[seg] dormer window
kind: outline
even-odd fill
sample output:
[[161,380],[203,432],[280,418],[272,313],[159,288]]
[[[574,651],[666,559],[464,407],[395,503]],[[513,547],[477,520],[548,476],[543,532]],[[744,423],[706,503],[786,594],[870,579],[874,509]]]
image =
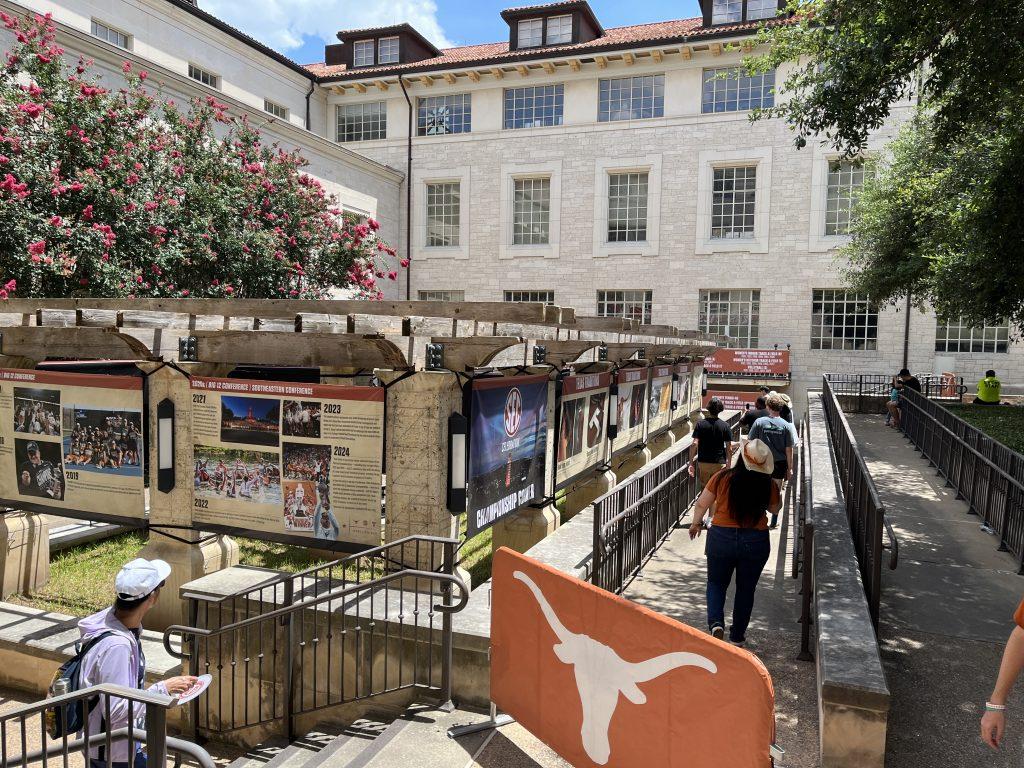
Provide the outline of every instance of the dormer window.
[[363,40],[354,42],[353,49],[353,67],[363,67],[371,66],[375,65],[374,47],[375,49],[374,40]]
[[518,22],[518,47],[523,48],[540,47],[543,43],[543,19],[529,19]]
[[747,0],[747,20],[756,20],[773,18],[778,15],[778,4],[777,0]]
[[712,14],[712,24],[716,25],[719,24],[739,22],[742,21],[743,0],[714,0]]
[[[748,22],[775,18],[779,13],[780,0],[711,0],[711,8],[710,19],[705,16],[705,22],[714,25]],[[701,2],[706,12],[708,2]]]
[[378,42],[378,63],[383,64],[398,63],[400,59],[399,36],[388,37],[380,38]]
[[563,15],[547,18],[546,45],[567,44],[572,42],[572,15]]

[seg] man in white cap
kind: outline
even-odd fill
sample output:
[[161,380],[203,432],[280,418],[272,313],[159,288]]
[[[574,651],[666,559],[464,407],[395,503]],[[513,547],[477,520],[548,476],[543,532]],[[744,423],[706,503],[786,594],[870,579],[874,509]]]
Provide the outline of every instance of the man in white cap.
[[[143,618],[157,602],[161,589],[171,572],[170,566],[162,560],[149,561],[141,558],[127,563],[118,573],[115,582],[115,601],[113,606],[81,620],[78,624],[83,645],[94,638],[98,640],[83,658],[81,673],[81,688],[102,684],[111,684],[133,689],[144,688],[145,660],[140,640]],[[128,726],[128,700],[110,697],[109,723],[102,723],[107,714],[105,706],[94,706],[89,713],[89,732],[95,734]],[[145,766],[145,755],[140,744],[135,744],[136,754],[129,757],[129,742],[125,740],[111,744],[109,759],[115,768],[129,768]],[[151,685],[147,690],[173,696],[183,694],[197,681],[194,676],[178,676]],[[103,745],[90,749],[90,764],[94,768],[107,765],[108,756]],[[136,704],[134,714],[141,715],[144,708]]]

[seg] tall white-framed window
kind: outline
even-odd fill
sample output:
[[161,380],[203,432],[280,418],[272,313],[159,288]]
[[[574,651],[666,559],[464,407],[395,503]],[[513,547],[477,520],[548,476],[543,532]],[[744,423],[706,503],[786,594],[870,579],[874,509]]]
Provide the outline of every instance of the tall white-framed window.
[[532,86],[504,89],[504,129],[515,129],[561,125],[563,121],[564,103],[564,84],[553,84],[552,85]]
[[131,36],[103,22],[93,19],[91,21],[91,34],[96,37],[105,41],[119,48],[127,50],[131,50]]
[[461,182],[453,182],[434,182],[426,184],[426,224],[427,228],[426,247],[431,248],[459,246],[461,237]]
[[337,142],[350,142],[385,139],[387,132],[387,120],[386,101],[337,105]]
[[699,329],[708,333],[724,335],[730,337],[727,346],[737,348],[757,348],[759,341],[759,315],[760,289],[701,290],[699,294]]
[[282,120],[288,120],[289,115],[289,111],[287,107],[276,103],[268,99],[264,99],[264,111]]
[[353,42],[353,67],[362,67],[373,66],[375,63],[375,40],[362,40]]
[[846,160],[836,159],[829,161],[827,179],[824,233],[826,237],[849,235],[856,204],[865,181],[873,172],[873,166],[861,159]]
[[643,242],[647,240],[648,189],[649,175],[645,170],[640,172],[618,172],[609,174],[608,185],[608,219],[607,242],[611,243],[632,242]]
[[653,291],[642,289],[611,289],[597,291],[597,315],[601,317],[620,317],[636,320],[644,324],[652,324],[652,314]]
[[398,63],[400,59],[399,36],[391,36],[378,39],[378,50],[377,63],[382,64]]
[[773,18],[778,15],[779,9],[777,0],[747,0],[747,4],[746,17],[748,21]]
[[527,19],[518,22],[517,30],[517,48],[528,48],[541,46],[543,43],[543,19]]
[[743,0],[714,0],[712,8],[712,25],[736,22],[742,21],[743,13]]
[[471,94],[456,94],[450,95],[419,98],[417,104],[417,135],[421,136],[466,133],[471,131]]
[[1010,344],[1010,330],[1008,321],[1004,320],[994,324],[986,324],[979,327],[967,325],[961,317],[950,320],[937,319],[935,351],[947,353],[1008,353]]
[[556,293],[552,290],[504,290],[504,302],[515,303],[541,303],[549,305],[553,305],[555,301],[554,297]]
[[418,291],[418,300],[423,301],[443,301],[447,302],[454,301],[465,301],[465,295],[463,290],[445,290],[422,290]]
[[704,69],[703,77],[702,114],[744,111],[774,106],[775,70],[750,76],[736,67]]
[[216,89],[220,89],[220,76],[194,64],[188,63],[188,76],[193,79],[209,87]]
[[877,350],[878,327],[878,310],[867,295],[846,289],[814,289],[812,293],[811,350],[839,350],[872,351]]
[[546,44],[550,45],[571,43],[572,39],[572,15],[561,15],[548,18],[547,23]]
[[541,177],[513,178],[512,245],[547,245],[550,241],[551,189],[551,178],[546,176]]
[[598,121],[603,122],[655,118],[664,116],[664,90],[665,76],[661,74],[599,80],[599,100]]
[[715,167],[713,172],[711,227],[711,239],[719,239],[754,238],[755,232],[757,165]]

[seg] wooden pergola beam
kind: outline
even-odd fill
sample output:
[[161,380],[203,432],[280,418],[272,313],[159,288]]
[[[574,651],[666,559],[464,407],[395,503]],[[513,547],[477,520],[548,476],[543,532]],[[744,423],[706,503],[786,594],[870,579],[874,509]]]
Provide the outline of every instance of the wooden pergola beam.
[[253,364],[275,366],[330,367],[372,370],[376,368],[401,369],[409,367],[405,356],[391,341],[377,337],[368,337],[351,334],[319,333],[302,333],[302,344],[297,344],[294,333],[267,331],[196,331],[191,334],[196,340],[196,355],[199,362],[217,364]]

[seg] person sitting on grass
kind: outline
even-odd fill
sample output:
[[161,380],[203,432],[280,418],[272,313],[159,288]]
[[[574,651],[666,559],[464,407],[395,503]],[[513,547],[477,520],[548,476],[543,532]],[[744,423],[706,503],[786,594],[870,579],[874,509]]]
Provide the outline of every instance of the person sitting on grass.
[[978,382],[977,389],[977,396],[973,399],[973,404],[980,405],[996,405],[1000,404],[1001,394],[1001,383],[994,370],[990,369],[985,372],[985,377]]

